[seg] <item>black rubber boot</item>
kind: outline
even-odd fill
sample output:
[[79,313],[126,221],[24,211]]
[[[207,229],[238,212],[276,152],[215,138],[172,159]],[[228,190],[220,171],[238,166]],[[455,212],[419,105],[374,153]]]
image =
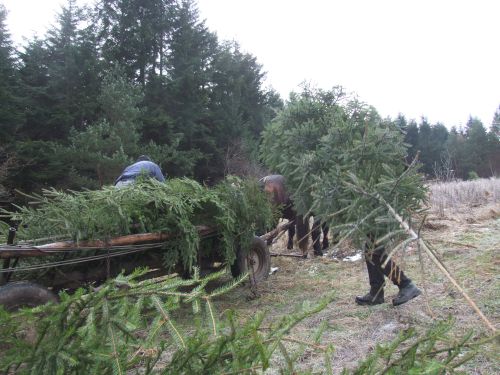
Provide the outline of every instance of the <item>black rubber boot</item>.
[[356,296],[355,298],[355,302],[359,305],[376,305],[384,303],[384,293],[383,289],[378,289],[380,290],[372,290],[363,296]]
[[405,303],[418,296],[422,293],[420,289],[416,287],[413,283],[412,281],[405,286],[400,287],[398,295],[392,301],[394,306],[397,306]]

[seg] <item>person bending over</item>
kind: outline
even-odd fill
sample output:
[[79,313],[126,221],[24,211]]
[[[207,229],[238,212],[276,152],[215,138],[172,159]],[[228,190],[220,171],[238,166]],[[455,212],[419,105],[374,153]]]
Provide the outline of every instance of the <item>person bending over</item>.
[[134,164],[127,166],[121,174],[115,181],[115,186],[120,187],[125,186],[134,182],[139,176],[143,175],[148,176],[157,180],[161,182],[165,182],[165,178],[159,166],[153,162],[151,160],[147,155],[141,155]]

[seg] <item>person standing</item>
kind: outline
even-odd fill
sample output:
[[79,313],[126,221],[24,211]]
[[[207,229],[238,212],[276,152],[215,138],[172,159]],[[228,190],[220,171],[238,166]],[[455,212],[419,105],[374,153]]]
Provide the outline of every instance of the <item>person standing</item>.
[[115,187],[122,187],[134,182],[139,176],[143,175],[148,176],[157,180],[161,182],[165,182],[165,178],[160,168],[156,163],[152,162],[150,158],[145,155],[141,155],[133,165],[127,166],[121,174],[115,181]]

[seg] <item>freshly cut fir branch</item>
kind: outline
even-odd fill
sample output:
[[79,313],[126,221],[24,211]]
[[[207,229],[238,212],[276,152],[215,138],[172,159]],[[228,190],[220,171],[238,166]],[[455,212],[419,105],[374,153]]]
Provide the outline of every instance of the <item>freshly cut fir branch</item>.
[[[195,280],[181,280],[174,277],[161,277],[154,280],[137,281],[147,271],[141,270],[130,276],[120,276],[91,293],[81,290],[72,295],[61,294],[61,303],[8,314],[0,308],[0,334],[4,337],[1,345],[0,370],[7,373],[26,374],[51,374],[55,373],[74,374],[88,373],[111,374],[121,373],[164,374],[250,373],[257,370],[264,371],[270,368],[279,373],[301,373],[299,359],[306,348],[324,356],[324,374],[333,374],[332,365],[333,345],[320,340],[328,325],[324,324],[307,339],[293,334],[293,327],[320,311],[333,300],[331,296],[317,304],[304,303],[300,310],[272,321],[264,327],[264,314],[260,312],[242,321],[230,309],[219,319],[215,320],[213,296],[234,287],[233,282],[213,293],[196,287],[205,281],[195,272]],[[344,370],[344,374],[366,375],[388,373],[443,373],[445,369],[452,370],[470,360],[487,342],[483,341],[473,342],[470,334],[458,340],[447,335],[454,322],[438,322],[424,334],[418,334],[415,330],[403,331],[398,339],[387,345],[381,345],[353,371]],[[212,313],[203,314],[203,309],[193,309],[193,314],[187,314],[185,305],[211,302]],[[21,333],[28,325],[36,329],[35,344]],[[156,303],[164,313],[157,314]],[[176,344],[181,338],[183,345]]]
[[[1,345],[0,371],[20,373],[52,374],[57,372],[67,374],[93,373],[106,374],[122,374],[136,372],[147,374],[175,373],[198,374],[240,371],[251,368],[269,369],[271,357],[278,355],[279,341],[296,341],[290,334],[295,325],[325,307],[331,298],[324,300],[318,305],[305,304],[302,310],[282,318],[270,330],[263,334],[260,329],[265,315],[260,313],[242,322],[229,313],[219,319],[215,309],[214,299],[241,284],[248,275],[219,287],[210,293],[206,289],[208,282],[217,281],[224,275],[223,271],[202,279],[195,270],[193,280],[182,280],[175,277],[160,277],[153,280],[138,281],[148,271],[140,270],[129,276],[121,275],[90,292],[80,289],[73,295],[61,294],[61,303],[13,313],[8,313],[0,309],[0,334],[4,339]],[[32,344],[22,333],[27,326],[33,326],[36,331],[36,343]],[[191,315],[185,311],[190,304],[192,308]],[[321,346],[314,344],[313,349],[320,350]],[[200,309],[199,305],[205,305],[207,309]],[[160,358],[171,358],[166,361]]]

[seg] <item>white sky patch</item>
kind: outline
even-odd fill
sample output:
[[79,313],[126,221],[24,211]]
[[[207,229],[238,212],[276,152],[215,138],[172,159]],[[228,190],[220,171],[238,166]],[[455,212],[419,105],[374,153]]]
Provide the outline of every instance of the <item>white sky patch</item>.
[[[61,8],[67,2],[64,0],[0,0],[0,2],[5,6],[8,11],[7,20],[7,24],[13,40],[16,45],[25,45],[24,38],[32,39],[35,34],[42,38],[49,27],[56,24],[56,17]],[[77,3],[80,4],[86,3],[84,0]]]
[[[325,90],[339,84],[358,94],[360,99],[374,106],[382,116],[395,117],[399,113],[419,121],[423,115],[432,123],[442,122],[448,127],[464,125],[471,115],[480,119],[486,127],[490,126],[495,110],[500,106],[500,21],[500,0],[422,0],[418,1],[396,0],[198,0],[200,17],[206,20],[209,29],[217,33],[220,39],[236,40],[243,50],[257,57],[267,75],[266,84],[274,88],[286,99],[291,90],[300,91],[299,84],[305,81]],[[22,35],[31,38],[35,30],[41,37],[50,25],[55,23],[55,15],[66,2],[62,0],[0,0],[9,9],[8,24],[15,43],[23,44]],[[78,4],[93,3],[89,0],[80,0]]]

